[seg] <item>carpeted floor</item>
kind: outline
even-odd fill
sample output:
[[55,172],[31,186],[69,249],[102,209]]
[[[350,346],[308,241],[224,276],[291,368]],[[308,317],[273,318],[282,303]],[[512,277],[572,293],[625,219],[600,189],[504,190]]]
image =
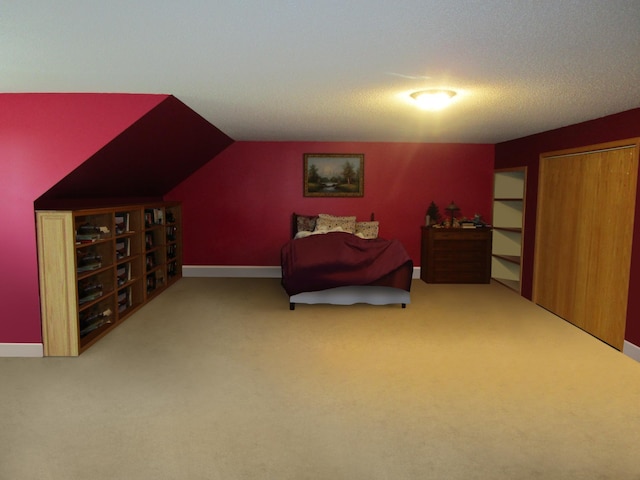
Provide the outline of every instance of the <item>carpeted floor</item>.
[[78,358],[0,358],[0,480],[202,479],[213,480],[258,479],[299,480],[502,479],[640,479],[640,364],[499,285],[430,285],[414,280],[411,306],[356,306],[300,305],[292,312],[278,279],[184,278]]

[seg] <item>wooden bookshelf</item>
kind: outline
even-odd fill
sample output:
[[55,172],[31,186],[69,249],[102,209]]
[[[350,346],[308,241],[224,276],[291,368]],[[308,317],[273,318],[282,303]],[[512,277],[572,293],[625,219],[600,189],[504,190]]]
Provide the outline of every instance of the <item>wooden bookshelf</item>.
[[[181,210],[180,203],[163,203],[149,205],[136,205],[77,210],[36,210],[39,273],[44,354],[48,356],[77,356],[182,276]],[[154,216],[152,225],[145,224],[149,210]],[[167,213],[172,222],[166,224]],[[153,290],[149,287],[152,278]]]

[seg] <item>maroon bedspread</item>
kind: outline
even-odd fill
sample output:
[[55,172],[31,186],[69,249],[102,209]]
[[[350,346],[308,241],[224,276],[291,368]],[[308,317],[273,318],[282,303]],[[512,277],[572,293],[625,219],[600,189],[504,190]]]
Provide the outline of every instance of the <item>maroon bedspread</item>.
[[[281,248],[282,285],[290,296],[303,292],[317,291],[340,286],[372,284],[409,263],[412,268],[412,262],[403,245],[397,240],[388,240],[380,238],[364,240],[352,234],[341,232],[331,232],[326,234],[314,235],[289,241]],[[410,288],[410,281],[406,289]]]

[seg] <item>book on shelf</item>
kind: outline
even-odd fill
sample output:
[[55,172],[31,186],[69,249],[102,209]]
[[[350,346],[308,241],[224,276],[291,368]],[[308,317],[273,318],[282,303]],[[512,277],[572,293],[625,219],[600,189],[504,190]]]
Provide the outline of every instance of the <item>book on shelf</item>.
[[122,286],[131,280],[131,272],[129,263],[127,263],[122,265],[118,266],[117,271],[117,282],[118,286]]
[[149,250],[153,248],[154,244],[153,237],[153,233],[149,232],[145,234],[145,244],[146,250]]
[[159,225],[164,223],[163,214],[163,210],[159,208],[155,208],[153,209],[154,217],[154,224],[155,224]]
[[149,293],[156,289],[156,276],[152,274],[151,274],[147,276],[146,283],[147,289],[147,293]]
[[156,284],[161,286],[164,285],[165,281],[164,271],[162,269],[155,271],[156,283]]
[[98,269],[102,267],[102,257],[94,252],[88,251],[90,252],[77,252],[77,272],[79,273]]
[[79,301],[79,305],[82,305],[86,303],[90,302],[99,298],[103,295],[103,291],[100,291],[80,298]]
[[100,239],[100,235],[82,235],[78,234],[77,236],[76,234],[76,241],[79,243],[91,243],[96,241]]
[[79,306],[89,302],[101,297],[103,294],[103,286],[101,283],[92,281],[88,281],[84,282],[80,282],[78,288]]
[[97,262],[97,263],[80,266],[77,267],[77,273],[81,273],[89,271],[96,270],[102,267],[102,263],[101,262]]
[[82,337],[95,330],[107,324],[112,323],[112,310],[108,308],[103,309],[97,308],[80,315],[80,336]]
[[125,258],[130,256],[130,238],[123,238],[125,239],[120,239],[116,241],[116,258],[119,259]]
[[132,306],[132,302],[130,288],[122,290],[118,293],[118,313],[122,313],[124,311],[128,308]]
[[99,234],[104,232],[108,233],[109,230],[108,227],[102,227],[88,223],[83,223],[77,227],[77,234]]
[[85,223],[78,226],[76,232],[76,241],[83,242],[94,242],[99,239],[107,237],[111,230],[106,226],[97,226],[89,223]]
[[129,213],[124,212],[122,213],[115,213],[115,229],[116,235],[121,235],[125,233],[130,231]]
[[167,266],[167,273],[170,278],[176,276],[177,274],[177,264],[174,260],[173,262],[170,262]]
[[159,208],[155,208],[151,209],[145,209],[145,226],[150,227],[154,225],[160,225],[164,223],[164,219],[163,210]]

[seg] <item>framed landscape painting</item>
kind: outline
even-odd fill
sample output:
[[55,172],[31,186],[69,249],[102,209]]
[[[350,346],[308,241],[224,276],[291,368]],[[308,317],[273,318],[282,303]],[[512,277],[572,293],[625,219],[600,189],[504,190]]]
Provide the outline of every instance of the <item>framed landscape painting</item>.
[[303,171],[304,189],[303,196],[308,197],[364,197],[364,154],[304,154],[304,166]]

